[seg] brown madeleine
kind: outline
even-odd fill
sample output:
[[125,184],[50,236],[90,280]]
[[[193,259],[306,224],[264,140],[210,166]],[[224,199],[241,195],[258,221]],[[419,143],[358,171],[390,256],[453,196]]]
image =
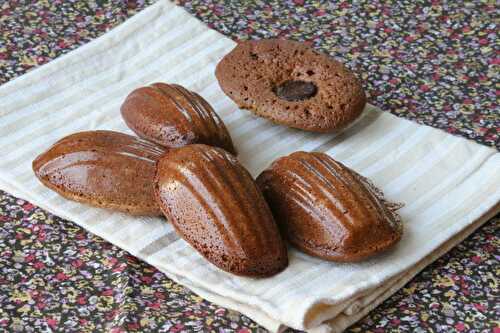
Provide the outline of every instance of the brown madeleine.
[[361,260],[387,249],[399,241],[402,234],[402,227],[399,216],[395,211],[401,206],[387,202],[380,191],[369,181],[352,170],[323,153],[296,152],[277,160],[266,170],[261,173],[257,179],[258,184],[264,194],[283,233],[294,246],[311,255],[333,261],[348,262]]
[[314,132],[330,132],[339,130],[348,126],[362,113],[366,102],[366,98],[361,83],[351,71],[341,63],[328,56],[317,51],[303,43],[279,39],[256,40],[242,41],[217,64],[215,74],[221,88],[240,108],[249,110],[256,115],[282,125]]
[[234,156],[219,148],[198,144],[170,150],[159,160],[155,180],[155,191],[157,200],[164,214],[176,229],[179,235],[197,250],[210,262],[221,269],[237,275],[256,277],[267,277],[282,271],[288,264],[287,251],[276,224],[262,194],[249,173]]
[[144,215],[159,216],[161,212],[154,198],[153,185],[156,161],[167,150],[153,143],[128,135],[111,131],[87,131],[70,135],[60,140],[34,160],[32,165],[35,173],[42,183],[65,198],[99,207],[112,209],[136,215]]
[[121,107],[121,114],[126,123],[136,134],[145,139],[150,140],[166,147],[180,147],[188,144],[201,143],[220,147],[232,153],[236,153],[230,135],[222,121],[205,99],[196,93],[188,90],[177,84],[155,83],[149,86],[139,88],[130,93]]

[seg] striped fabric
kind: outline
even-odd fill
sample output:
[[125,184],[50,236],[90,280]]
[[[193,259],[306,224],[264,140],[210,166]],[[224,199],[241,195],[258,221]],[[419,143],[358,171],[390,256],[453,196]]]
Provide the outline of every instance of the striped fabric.
[[[361,119],[344,132],[337,134],[314,134],[278,126],[240,110],[222,93],[214,77],[216,62],[234,46],[234,42],[207,28],[170,2],[160,1],[102,37],[30,73],[0,87],[0,187],[68,219],[152,264],[172,278],[210,300],[243,312],[272,331],[288,326],[318,332],[341,331],[399,288],[422,268],[462,239],[496,211],[500,197],[500,155],[494,150],[440,131],[401,119],[368,106]],[[158,218],[136,218],[67,201],[41,185],[31,171],[31,160],[58,139],[73,132],[94,129],[110,129],[131,133],[120,117],[119,108],[126,95],[135,88],[156,81],[179,83],[199,93],[209,101],[227,124],[239,153],[240,160],[255,176],[275,158],[299,150],[325,152],[370,178],[383,189],[390,200],[406,202],[402,211],[405,233],[397,248],[365,262],[354,264],[335,264],[316,259],[291,249],[289,253],[290,266],[278,276],[259,280],[232,276],[210,265],[174,233],[173,229],[165,220]]]

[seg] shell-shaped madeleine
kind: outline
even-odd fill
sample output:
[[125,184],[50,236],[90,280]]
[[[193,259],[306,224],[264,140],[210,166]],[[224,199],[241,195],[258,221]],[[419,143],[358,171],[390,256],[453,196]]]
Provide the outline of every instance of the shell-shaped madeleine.
[[323,153],[295,152],[272,163],[270,167],[259,175],[257,182],[273,212],[275,219],[286,237],[294,246],[311,255],[334,261],[358,261],[391,247],[402,237],[402,226],[398,215],[395,211],[399,208],[397,204],[387,202],[380,191],[369,181],[352,170]]
[[136,215],[143,215],[160,216],[161,212],[154,198],[154,188],[153,183],[155,172],[155,163],[166,149],[153,143],[128,135],[111,131],[87,131],[70,135],[60,140],[34,160],[32,166],[36,175],[43,184],[68,199],[104,208],[112,209]]
[[149,86],[139,88],[130,93],[121,107],[121,114],[129,128],[142,138],[155,142],[166,147],[179,147],[189,144],[200,143],[220,147],[234,154],[236,153],[230,135],[221,119],[205,99],[196,93],[176,84],[156,83]]
[[164,214],[176,229],[179,235],[197,250],[210,262],[224,270],[237,275],[260,277],[270,276],[283,270],[288,264],[287,251],[271,212],[257,186],[249,173],[237,160],[234,156],[219,148],[198,144],[170,150],[158,161],[155,189],[156,197]]

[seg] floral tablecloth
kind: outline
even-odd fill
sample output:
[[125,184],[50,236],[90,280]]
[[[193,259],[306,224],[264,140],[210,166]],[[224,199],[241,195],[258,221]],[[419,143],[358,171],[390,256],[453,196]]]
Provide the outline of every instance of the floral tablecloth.
[[[494,2],[399,1],[379,3],[375,1],[337,2],[323,1],[247,1],[243,3],[201,0],[177,2],[211,27],[235,39],[281,37],[302,40],[342,60],[362,78],[371,103],[393,113],[500,149],[500,112],[496,87],[499,67],[498,28]],[[7,193],[0,191],[0,332],[79,331],[244,332],[265,330],[246,317],[208,302],[173,282],[155,269],[70,222],[59,218]],[[427,268],[401,290],[349,330],[353,332],[373,331],[500,332],[498,298],[499,294],[500,218],[496,217],[449,253]],[[0,83],[4,83],[97,37],[145,7],[153,1],[79,1],[75,0],[35,1],[8,0],[0,3]]]

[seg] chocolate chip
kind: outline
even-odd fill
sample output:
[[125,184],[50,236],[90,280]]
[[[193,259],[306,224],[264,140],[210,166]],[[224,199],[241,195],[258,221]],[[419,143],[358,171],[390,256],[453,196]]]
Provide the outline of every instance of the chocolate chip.
[[311,82],[290,80],[292,81],[286,81],[274,88],[274,92],[278,97],[287,101],[299,101],[308,99],[314,96],[317,92],[317,88],[315,84]]

